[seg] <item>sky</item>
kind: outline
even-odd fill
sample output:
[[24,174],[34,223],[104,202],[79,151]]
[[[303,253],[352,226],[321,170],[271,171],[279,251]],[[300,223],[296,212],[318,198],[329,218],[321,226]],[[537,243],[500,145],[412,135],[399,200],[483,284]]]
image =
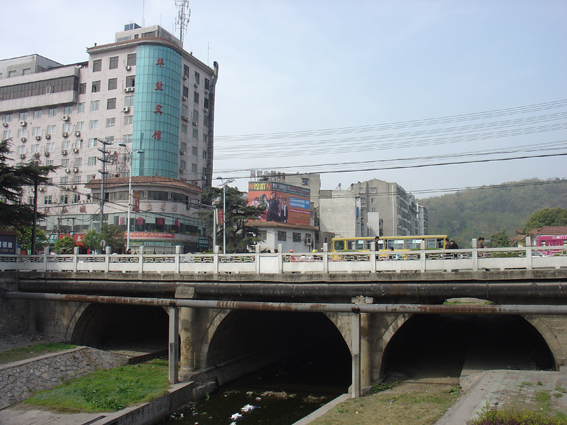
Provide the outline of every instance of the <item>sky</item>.
[[[349,184],[374,178],[397,183],[419,199],[454,190],[528,179],[567,178],[567,0],[384,0],[380,1],[286,0],[194,0],[188,3],[192,13],[184,39],[184,48],[206,64],[219,63],[215,116],[215,157],[213,178],[234,179],[240,190],[246,190],[251,171],[321,172],[321,189],[348,189]],[[174,25],[177,12],[174,0],[100,0],[91,3],[84,0],[27,0],[22,14],[22,3],[0,0],[3,18],[0,34],[2,59],[36,53],[65,64],[87,61],[86,47],[114,42],[114,34],[130,22],[148,26],[158,24],[179,37]]]

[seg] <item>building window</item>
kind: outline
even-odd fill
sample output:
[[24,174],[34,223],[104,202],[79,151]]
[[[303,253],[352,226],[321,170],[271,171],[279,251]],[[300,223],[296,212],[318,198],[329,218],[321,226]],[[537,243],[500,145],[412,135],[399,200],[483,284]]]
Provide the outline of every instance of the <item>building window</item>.
[[38,119],[41,118],[42,112],[41,110],[35,110],[34,113],[34,119]]
[[116,109],[116,98],[111,98],[107,99],[107,110],[114,109]]
[[192,149],[192,155],[197,156],[198,152],[198,151],[197,147],[193,146]]
[[118,68],[118,56],[113,56],[115,57],[110,57],[109,64],[109,69],[114,69]]
[[31,152],[34,153],[39,152],[39,147],[40,145],[39,144],[35,144],[31,146]]
[[99,81],[93,81],[92,84],[92,92],[100,92],[101,86],[101,82]]
[[293,232],[293,242],[301,242],[302,238],[301,240],[301,233],[295,232]]
[[57,108],[55,107],[50,107],[48,113],[49,117],[55,117],[57,113]]
[[26,129],[24,128],[20,128],[18,131],[18,137],[21,138],[26,137]]
[[73,106],[71,105],[67,106],[65,106],[64,110],[64,114],[67,115],[68,115],[72,114],[73,110]]
[[108,90],[113,90],[117,89],[117,78],[112,78],[108,80]]
[[91,112],[100,110],[99,109],[99,100],[94,100],[96,101],[91,101],[90,110]]
[[88,141],[88,147],[91,148],[96,147],[96,138],[89,138]]
[[205,159],[207,158],[207,152],[208,151],[204,150],[202,152],[202,158]]
[[209,117],[205,115],[203,121],[203,125],[206,127],[210,126],[209,125]]
[[96,157],[92,156],[94,157],[88,157],[87,164],[89,166],[95,166],[96,164]]
[[70,141],[63,141],[62,144],[62,149],[65,150],[69,150],[70,148]]
[[86,92],[86,83],[83,83],[79,84],[79,94],[85,94]]
[[196,70],[194,74],[195,76],[195,82],[196,84],[200,84],[200,75]]
[[47,134],[55,134],[56,130],[56,125],[48,125],[47,128]]
[[188,78],[189,77],[190,69],[189,71],[189,67],[190,66],[184,65],[184,73],[183,75]]
[[37,136],[41,135],[41,128],[39,127],[33,127],[32,130],[32,136]]
[[5,113],[5,117],[4,121],[8,123],[12,121],[12,115],[11,113],[7,113],[6,115]]
[[189,91],[188,87],[183,86],[183,97],[187,98],[188,96],[188,89]]
[[81,131],[84,129],[84,122],[77,122],[75,128],[76,129],[74,130]]
[[71,123],[64,123],[63,126],[63,132],[67,132],[68,133],[72,131],[72,127],[73,128]]
[[78,103],[77,108],[77,112],[79,113],[83,113],[85,110],[85,104],[83,101],[82,103]]
[[77,149],[81,149],[82,145],[82,139],[77,139],[75,142],[74,147]]
[[115,118],[107,118],[106,121],[106,125],[107,129],[109,127],[114,127],[115,125]]
[[199,102],[199,94],[198,92],[194,92],[194,103],[198,104]]
[[89,123],[89,129],[98,129],[98,120],[90,120]]
[[287,235],[286,231],[278,231],[278,241],[286,241],[286,237]]
[[205,90],[209,90],[210,86],[210,83],[208,79],[206,78],[204,79],[205,85]]
[[198,139],[198,129],[193,129],[192,132],[192,136],[194,139]]
[[47,143],[46,147],[46,151],[51,152],[55,150],[55,142],[49,142],[51,143]]
[[127,59],[127,66],[135,66],[136,64],[136,55],[135,53],[133,54],[128,54]]
[[132,125],[133,123],[133,116],[129,115],[131,116],[124,116],[124,125]]
[[203,141],[205,144],[208,143],[208,136],[207,134],[203,134]]
[[183,116],[187,116],[188,114],[188,110],[187,106],[183,105],[181,107],[181,115]]
[[18,146],[17,146],[16,150],[17,154],[22,155],[20,154],[25,154],[25,147],[24,145],[20,145]]
[[209,100],[206,96],[204,99],[204,108],[207,109],[209,108]]
[[126,78],[126,87],[135,87],[135,76],[129,76],[127,77]]
[[199,118],[199,112],[195,110],[193,112],[193,120],[194,122],[198,122]]
[[101,71],[102,59],[98,59],[93,61],[93,72],[97,72]]
[[126,96],[125,99],[125,106],[133,107],[134,105],[134,96]]
[[131,134],[126,134],[124,135],[123,136],[123,142],[129,144],[127,143],[132,143],[133,139],[133,135]]
[[44,204],[52,204],[52,195],[46,195],[44,198]]
[[187,134],[188,130],[188,129],[187,125],[182,124],[181,126],[181,130],[183,134]]
[[82,165],[82,157],[78,156],[80,157],[76,157],[74,160],[73,166],[78,167]]
[[61,167],[65,168],[69,168],[69,159],[67,158],[63,158],[61,161]]
[[192,172],[197,172],[197,164],[192,164]]
[[180,162],[180,168],[185,170],[186,166],[186,162],[182,160]]

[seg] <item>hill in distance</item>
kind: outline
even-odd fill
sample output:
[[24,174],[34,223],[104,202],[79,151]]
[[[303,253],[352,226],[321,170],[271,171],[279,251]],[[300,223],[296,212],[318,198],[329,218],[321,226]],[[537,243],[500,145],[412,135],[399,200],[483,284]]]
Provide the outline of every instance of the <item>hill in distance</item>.
[[487,239],[493,234],[505,228],[507,236],[515,236],[514,231],[523,227],[530,215],[542,208],[567,208],[567,179],[542,180],[536,179],[530,179],[517,182],[509,182],[498,185],[482,187],[460,191],[455,193],[421,199],[417,201],[428,208],[428,234],[447,234],[450,239],[454,239],[461,248],[470,247],[471,239],[483,236]]

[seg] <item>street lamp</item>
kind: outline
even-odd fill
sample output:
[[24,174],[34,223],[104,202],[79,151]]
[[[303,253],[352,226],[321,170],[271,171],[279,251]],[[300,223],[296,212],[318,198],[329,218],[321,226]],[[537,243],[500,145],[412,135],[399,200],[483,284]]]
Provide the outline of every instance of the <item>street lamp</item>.
[[130,165],[129,170],[129,177],[128,200],[127,225],[127,244],[126,251],[130,250],[130,215],[132,207],[132,173],[133,157],[135,153],[143,154],[144,150],[140,149],[133,153],[124,142],[120,143],[119,142],[119,146],[124,147],[128,153]]
[[233,178],[226,181],[227,182],[222,182],[222,176],[217,178],[221,180],[223,188],[223,254],[226,254],[226,198],[226,188],[227,184],[234,182]]

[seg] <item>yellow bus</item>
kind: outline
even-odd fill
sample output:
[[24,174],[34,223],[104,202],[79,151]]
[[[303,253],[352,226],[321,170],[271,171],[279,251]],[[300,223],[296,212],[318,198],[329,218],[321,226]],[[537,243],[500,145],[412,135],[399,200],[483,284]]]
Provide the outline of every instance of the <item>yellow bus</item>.
[[[392,250],[399,251],[419,250],[421,247],[421,242],[425,240],[425,249],[443,249],[446,235],[415,235],[411,236],[381,236],[378,242],[378,251],[388,251]],[[332,238],[332,252],[339,252],[370,251],[375,237],[355,237],[351,238]]]

